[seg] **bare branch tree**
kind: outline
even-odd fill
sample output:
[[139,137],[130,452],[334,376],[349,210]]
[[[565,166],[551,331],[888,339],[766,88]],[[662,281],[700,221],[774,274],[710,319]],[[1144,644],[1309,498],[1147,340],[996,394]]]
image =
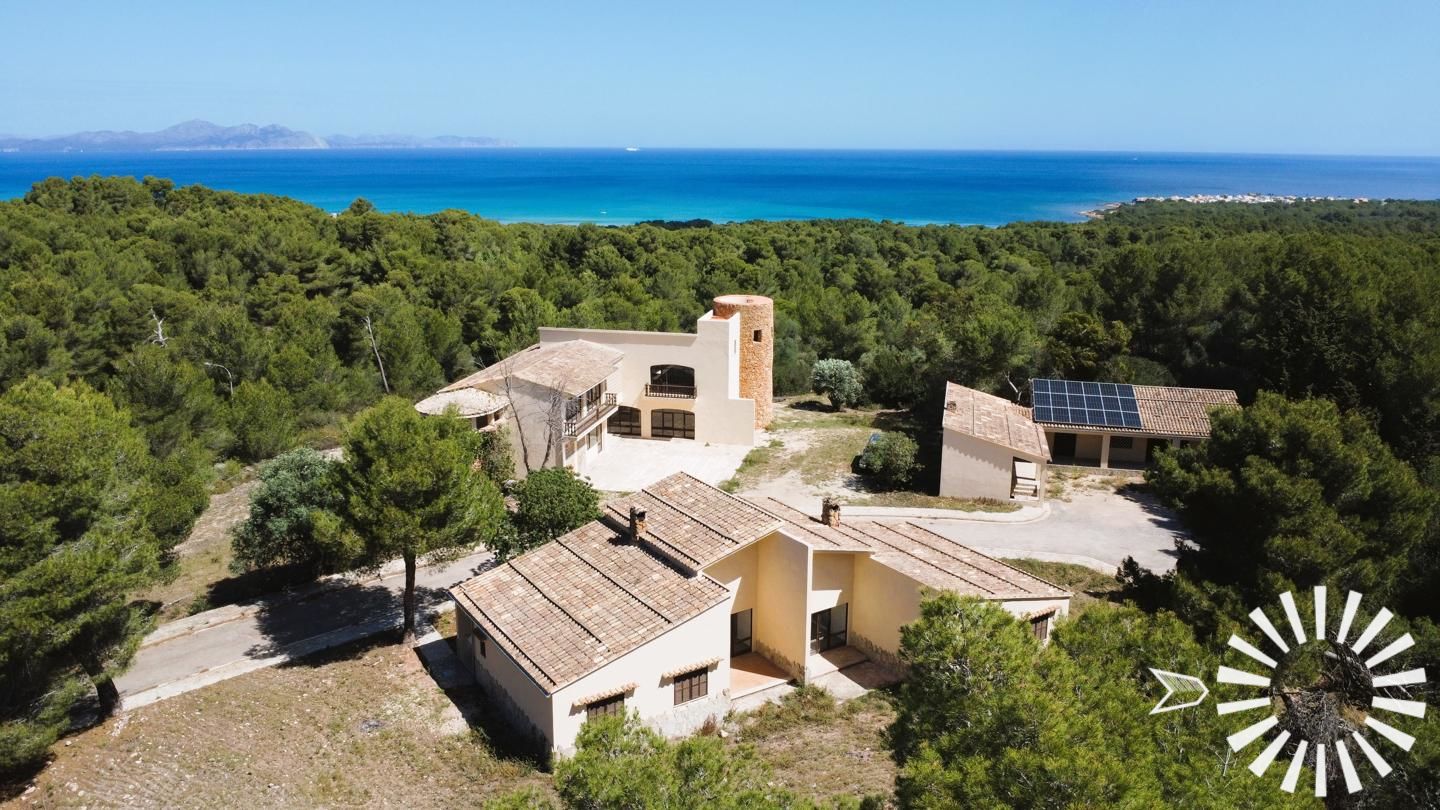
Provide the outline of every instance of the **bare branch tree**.
[[374,332],[372,321],[370,316],[366,315],[362,320],[367,332],[372,350],[376,359],[384,390],[387,395],[391,393],[390,387]]
[[168,337],[165,335],[163,327],[164,319],[160,318],[152,308],[149,313],[154,323],[154,331],[150,338],[150,342],[157,344],[163,347],[167,345]]

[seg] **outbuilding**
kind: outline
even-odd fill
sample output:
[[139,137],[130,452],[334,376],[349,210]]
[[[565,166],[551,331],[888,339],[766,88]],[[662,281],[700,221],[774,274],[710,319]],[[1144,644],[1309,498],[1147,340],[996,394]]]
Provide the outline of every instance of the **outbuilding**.
[[1023,499],[1043,500],[1046,470],[1050,457],[1044,432],[1032,421],[1027,409],[1006,399],[948,382],[942,419],[943,439],[939,492],[941,496],[1000,500]]

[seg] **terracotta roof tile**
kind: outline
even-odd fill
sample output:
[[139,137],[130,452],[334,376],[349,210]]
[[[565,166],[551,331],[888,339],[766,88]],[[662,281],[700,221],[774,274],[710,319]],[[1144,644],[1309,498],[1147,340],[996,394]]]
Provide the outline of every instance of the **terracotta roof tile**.
[[1052,422],[1043,423],[1046,429],[1074,429],[1084,431],[1099,430],[1118,434],[1150,435],[1196,439],[1209,438],[1211,430],[1209,410],[1215,407],[1239,407],[1236,393],[1232,390],[1150,386],[1134,385],[1134,389],[1141,423],[1141,428],[1102,428],[1092,425]]
[[442,388],[439,394],[469,388],[479,388],[495,392],[508,376],[548,388],[561,390],[572,396],[582,394],[601,382],[614,372],[624,355],[622,351],[584,340],[572,340],[549,344],[536,344],[513,354],[501,361]]
[[1049,453],[1043,430],[1031,420],[1027,410],[1007,400],[950,382],[946,385],[945,406],[941,420],[944,428],[983,440],[1037,459],[1049,460]]

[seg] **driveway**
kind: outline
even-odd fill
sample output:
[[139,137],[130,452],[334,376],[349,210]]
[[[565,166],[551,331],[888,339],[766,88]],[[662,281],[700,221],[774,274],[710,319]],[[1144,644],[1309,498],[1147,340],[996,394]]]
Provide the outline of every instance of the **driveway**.
[[654,482],[678,472],[685,472],[711,485],[717,485],[733,476],[743,459],[754,448],[746,445],[708,444],[686,439],[652,439],[612,435],[606,436],[607,447],[588,463],[583,473],[596,489],[609,492],[635,492]]
[[1009,558],[1025,557],[1082,564],[1112,574],[1127,555],[1135,558],[1141,565],[1159,574],[1175,567],[1175,540],[1184,536],[1177,517],[1149,494],[1128,489],[1121,492],[1090,490],[1071,490],[1068,502],[1055,499],[1047,500],[1048,514],[1033,521],[1017,523],[975,521],[962,519],[910,519],[915,523],[991,556]]
[[[131,667],[115,681],[127,710],[245,673],[284,662],[400,626],[404,569],[391,563],[377,577],[363,581],[335,579],[298,592],[274,595],[252,604],[220,608],[161,626],[144,639]],[[419,613],[445,602],[445,590],[487,568],[492,558],[490,551],[482,550],[445,565],[423,567],[416,572]]]

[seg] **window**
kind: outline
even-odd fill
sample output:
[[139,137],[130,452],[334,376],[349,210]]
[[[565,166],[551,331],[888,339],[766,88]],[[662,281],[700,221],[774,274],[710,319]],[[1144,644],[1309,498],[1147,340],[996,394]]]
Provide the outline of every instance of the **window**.
[[651,385],[695,387],[695,376],[693,368],[681,365],[653,365],[651,369]]
[[680,705],[705,696],[708,690],[708,668],[703,668],[674,677],[674,705]]
[[608,429],[610,433],[618,435],[641,436],[641,411],[635,407],[620,406],[614,414],[608,420]]
[[651,436],[658,438],[678,438],[695,439],[695,416],[692,412],[684,411],[659,409],[651,412]]
[[762,342],[763,338],[763,330],[758,329],[753,331],[753,342]]
[[586,704],[586,720],[598,717],[623,715],[625,698],[623,693],[612,697],[602,699]]
[[1050,614],[1031,619],[1032,632],[1035,638],[1043,642],[1048,639],[1048,633],[1050,618]]
[[752,651],[752,626],[753,610],[748,609],[730,615],[731,637],[731,656],[742,655]]
[[475,636],[480,657],[486,657],[487,653],[487,639],[484,633],[477,629],[475,632]]
[[1131,450],[1134,445],[1134,441],[1133,437],[1125,436],[1111,436],[1110,445],[1112,449]]

